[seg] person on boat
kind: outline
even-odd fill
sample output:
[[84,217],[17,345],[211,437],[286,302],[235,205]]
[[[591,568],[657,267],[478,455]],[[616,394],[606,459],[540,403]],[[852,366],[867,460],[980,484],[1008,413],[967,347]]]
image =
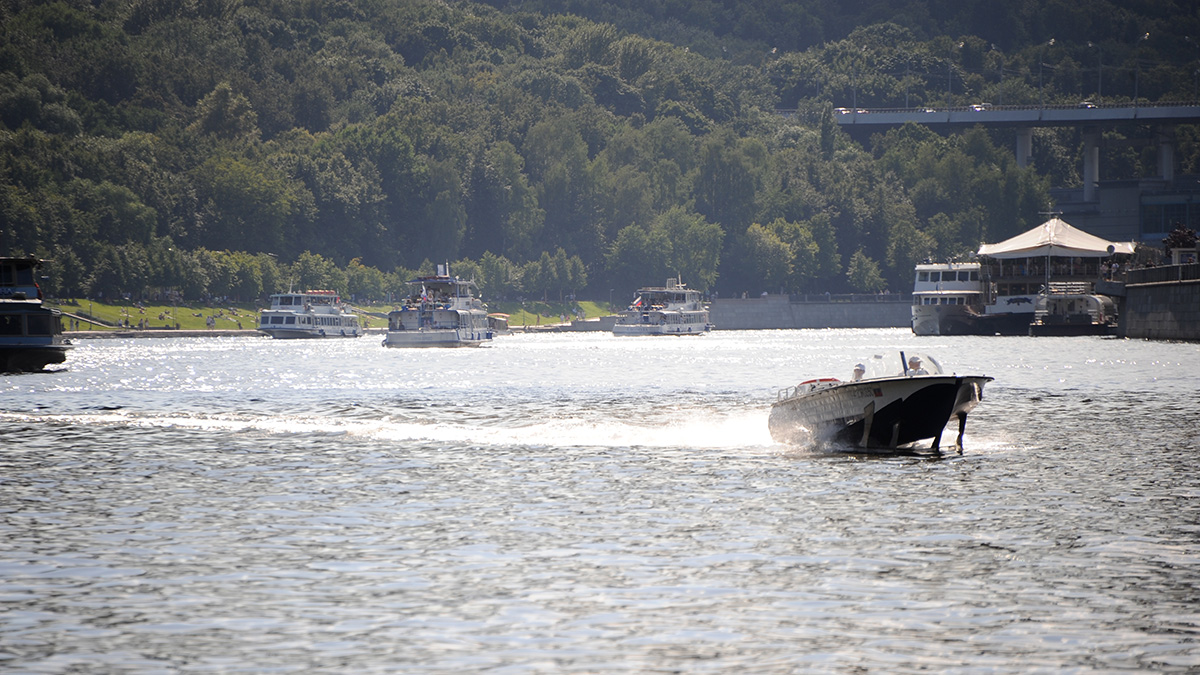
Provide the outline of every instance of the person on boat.
[[927,375],[928,371],[922,367],[922,360],[916,356],[911,356],[908,361],[908,366],[907,375]]
[[854,366],[853,370],[852,381],[857,381],[862,380],[865,373],[865,367],[863,363],[859,363]]

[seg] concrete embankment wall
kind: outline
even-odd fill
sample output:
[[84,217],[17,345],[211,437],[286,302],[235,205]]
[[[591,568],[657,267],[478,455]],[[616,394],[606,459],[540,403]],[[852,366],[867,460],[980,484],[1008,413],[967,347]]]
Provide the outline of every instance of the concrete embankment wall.
[[710,318],[717,330],[838,328],[911,327],[911,302],[905,296],[892,296],[893,299],[881,301],[872,299],[868,296],[856,296],[852,299],[823,301],[818,300],[794,301],[786,295],[770,295],[756,298],[720,298],[713,301],[710,307]]
[[1135,338],[1200,341],[1200,264],[1186,265],[1176,265],[1130,271],[1125,286],[1125,298],[1121,315],[1120,335]]

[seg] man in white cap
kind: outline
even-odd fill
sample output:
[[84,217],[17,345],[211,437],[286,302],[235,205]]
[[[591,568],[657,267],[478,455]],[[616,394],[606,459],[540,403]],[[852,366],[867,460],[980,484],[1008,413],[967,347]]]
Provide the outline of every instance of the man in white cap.
[[908,368],[907,375],[927,375],[928,371],[922,368],[922,362],[920,358],[914,355],[908,359]]
[[865,367],[863,363],[859,363],[855,365],[853,370],[852,381],[858,381],[862,379],[865,373]]

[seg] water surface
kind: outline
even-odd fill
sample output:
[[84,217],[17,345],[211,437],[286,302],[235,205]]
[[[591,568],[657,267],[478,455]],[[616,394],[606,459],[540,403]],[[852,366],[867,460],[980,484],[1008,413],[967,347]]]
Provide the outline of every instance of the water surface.
[[[1200,345],[1089,338],[918,338],[904,330],[720,331],[698,338],[617,338],[604,334],[513,335],[472,350],[384,350],[376,338],[297,342],[247,338],[102,340],[80,342],[62,372],[0,377],[0,669],[18,672],[298,672],[543,673],[876,671],[880,672],[1195,671],[1200,668]],[[887,347],[935,354],[948,370],[994,376],[968,425],[964,455],[874,457],[790,447],[771,442],[765,420],[777,390],[815,376],[847,376],[854,362]]]

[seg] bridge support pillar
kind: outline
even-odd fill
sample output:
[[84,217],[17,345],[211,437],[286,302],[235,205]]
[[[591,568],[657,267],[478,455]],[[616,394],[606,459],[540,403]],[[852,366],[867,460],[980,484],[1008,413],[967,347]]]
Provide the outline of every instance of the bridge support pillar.
[[1157,128],[1157,134],[1159,146],[1158,153],[1159,175],[1162,180],[1166,182],[1172,182],[1174,177],[1174,158],[1175,130],[1174,126],[1167,125]]
[[1016,130],[1016,160],[1018,167],[1023,168],[1027,167],[1032,154],[1032,137],[1033,131],[1032,127],[1023,127]]
[[1099,150],[1100,132],[1093,128],[1086,128],[1083,134],[1084,147],[1083,152],[1083,198],[1085,202],[1093,202],[1097,200],[1096,192],[1099,180]]

